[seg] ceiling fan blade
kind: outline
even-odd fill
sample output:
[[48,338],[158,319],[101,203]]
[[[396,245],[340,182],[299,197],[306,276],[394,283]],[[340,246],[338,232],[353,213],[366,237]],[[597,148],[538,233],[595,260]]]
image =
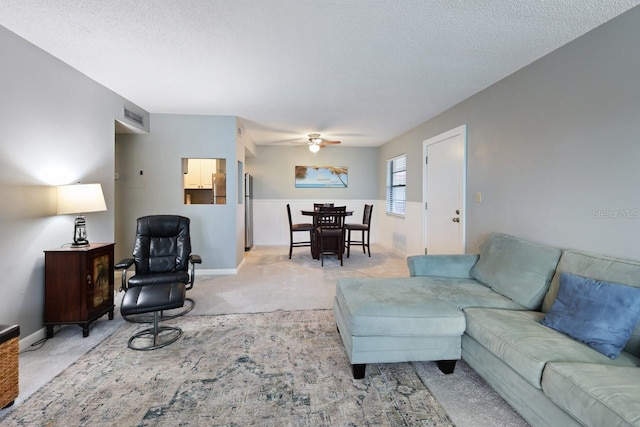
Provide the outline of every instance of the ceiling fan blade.
[[323,145],[332,145],[339,144],[342,142],[340,141],[324,141],[320,144]]

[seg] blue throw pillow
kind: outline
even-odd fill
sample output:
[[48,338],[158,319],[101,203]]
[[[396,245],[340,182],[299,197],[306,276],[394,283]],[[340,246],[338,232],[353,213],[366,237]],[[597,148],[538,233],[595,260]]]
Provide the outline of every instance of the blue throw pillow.
[[562,272],[560,278],[560,284],[557,298],[549,311],[541,322],[545,326],[552,328],[586,344],[612,359],[616,359],[629,339],[640,318],[640,288],[582,277]]

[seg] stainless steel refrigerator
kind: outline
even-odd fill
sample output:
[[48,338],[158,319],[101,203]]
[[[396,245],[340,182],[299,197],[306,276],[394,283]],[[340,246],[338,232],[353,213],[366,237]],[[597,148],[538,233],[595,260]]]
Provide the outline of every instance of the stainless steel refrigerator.
[[226,204],[226,173],[212,173],[212,204]]
[[244,177],[244,181],[245,222],[245,251],[250,250],[253,245],[253,178],[249,173],[245,173]]

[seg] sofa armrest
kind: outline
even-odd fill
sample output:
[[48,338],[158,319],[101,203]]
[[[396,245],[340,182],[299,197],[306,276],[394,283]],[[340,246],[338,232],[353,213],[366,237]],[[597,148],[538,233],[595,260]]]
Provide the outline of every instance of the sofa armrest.
[[423,255],[411,256],[407,258],[407,262],[411,277],[420,276],[432,276],[456,278],[471,278],[470,273],[471,268],[475,265],[479,258],[479,254],[462,254],[460,255]]

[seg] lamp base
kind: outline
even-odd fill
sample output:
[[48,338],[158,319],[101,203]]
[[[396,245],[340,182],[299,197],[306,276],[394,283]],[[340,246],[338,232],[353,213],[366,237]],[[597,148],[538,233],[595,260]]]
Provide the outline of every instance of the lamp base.
[[89,242],[87,239],[87,234],[86,221],[83,215],[78,215],[74,222],[74,233],[73,242],[71,247],[84,247],[89,246]]

